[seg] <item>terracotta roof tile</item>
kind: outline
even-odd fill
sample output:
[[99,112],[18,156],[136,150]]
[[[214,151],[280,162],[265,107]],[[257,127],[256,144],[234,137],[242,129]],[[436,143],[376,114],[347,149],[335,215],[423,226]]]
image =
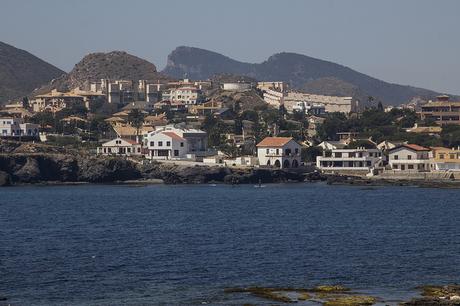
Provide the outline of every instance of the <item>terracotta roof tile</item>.
[[122,138],[121,139],[123,140],[133,145],[139,144],[135,141],[130,139]]
[[430,149],[416,144],[403,144],[401,145],[396,147],[390,150],[391,151],[398,149],[402,147],[403,147],[416,151],[431,151]]
[[166,135],[172,138],[173,139],[181,141],[182,141],[186,140],[175,133],[173,132],[162,132],[162,134]]
[[257,147],[281,147],[288,143],[288,142],[294,138],[291,137],[265,137],[261,142],[257,144]]

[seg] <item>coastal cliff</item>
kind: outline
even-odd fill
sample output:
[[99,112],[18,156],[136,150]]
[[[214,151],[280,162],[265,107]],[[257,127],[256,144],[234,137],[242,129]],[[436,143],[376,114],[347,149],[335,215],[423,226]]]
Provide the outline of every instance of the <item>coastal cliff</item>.
[[154,179],[161,180],[167,184],[195,184],[217,182],[237,184],[244,183],[271,183],[293,181],[302,181],[306,178],[306,174],[299,172],[292,172],[276,169],[235,168],[200,166],[187,166],[170,163],[149,162],[145,163],[132,161],[122,157],[112,157],[96,156],[75,150],[70,150],[59,147],[40,144],[25,144],[10,142],[3,142],[0,146],[1,150],[0,157],[0,186],[7,186],[17,184],[55,183],[71,183],[76,182],[99,183],[111,183],[137,180],[141,182]]

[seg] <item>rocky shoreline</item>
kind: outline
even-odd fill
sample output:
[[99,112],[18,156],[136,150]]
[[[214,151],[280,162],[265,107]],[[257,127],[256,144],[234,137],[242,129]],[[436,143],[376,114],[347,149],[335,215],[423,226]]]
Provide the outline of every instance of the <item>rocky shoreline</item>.
[[312,177],[312,174],[297,172],[291,172],[283,170],[215,167],[201,166],[186,166],[154,162],[145,164],[118,157],[101,157],[73,154],[33,153],[27,154],[20,153],[16,154],[0,154],[0,186],[6,186],[22,184],[64,184],[91,183],[118,183],[122,182],[131,183],[154,183],[163,182],[167,184],[187,184],[220,183],[235,184],[258,183],[303,182],[307,178]]
[[72,185],[86,183],[161,184],[201,184],[210,183],[245,184],[325,181],[331,185],[382,186],[413,186],[433,188],[460,188],[460,181],[445,180],[441,181],[431,180],[407,180],[372,177],[372,178],[356,176],[320,173],[311,168],[291,170],[263,168],[241,168],[199,165],[192,166],[169,163],[152,162],[130,160],[123,157],[109,157],[90,155],[87,150],[79,150],[41,144],[36,144],[5,141],[0,141],[0,186],[31,184],[53,185],[62,184]]

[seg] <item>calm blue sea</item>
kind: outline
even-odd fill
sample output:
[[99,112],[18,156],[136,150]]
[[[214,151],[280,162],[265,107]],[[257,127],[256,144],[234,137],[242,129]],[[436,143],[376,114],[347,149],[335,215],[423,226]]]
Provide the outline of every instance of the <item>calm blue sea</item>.
[[316,184],[279,184],[256,188],[252,185],[234,187],[221,185],[177,186],[158,185],[141,187],[100,185],[4,188],[0,190],[0,295],[9,298],[4,304],[19,305],[177,305],[268,303],[245,294],[226,294],[222,291],[227,287],[248,286],[281,286],[309,287],[320,284],[341,284],[358,290],[396,297],[413,293],[414,287],[424,284],[460,282],[460,190],[395,187],[370,188]]

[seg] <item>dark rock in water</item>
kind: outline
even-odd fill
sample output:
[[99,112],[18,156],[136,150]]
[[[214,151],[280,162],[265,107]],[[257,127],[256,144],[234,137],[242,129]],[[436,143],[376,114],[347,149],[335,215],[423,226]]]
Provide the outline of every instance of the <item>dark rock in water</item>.
[[140,168],[143,178],[150,179],[162,179],[167,184],[177,184],[181,183],[192,184],[199,184],[211,182],[223,182],[226,175],[228,175],[231,171],[227,168],[216,167],[198,166],[182,166],[171,164],[164,164],[156,162],[154,162],[141,166]]
[[38,161],[36,158],[28,157],[27,157],[25,162],[20,169],[19,169],[13,173],[13,177],[18,181],[26,183],[32,183],[37,182],[41,180],[40,170]]
[[447,306],[460,305],[460,301],[456,301],[444,299],[442,299],[434,297],[426,297],[422,298],[417,298],[410,300],[412,301],[402,303],[402,305],[407,306]]
[[100,183],[120,181],[140,179],[142,176],[134,163],[125,159],[115,158],[103,158],[90,157],[86,158],[82,158],[78,160],[78,180],[81,181],[96,183]]
[[404,305],[417,306],[423,306],[454,305],[460,305],[460,285],[455,285],[435,286],[430,285],[419,287],[422,291],[422,298],[415,298],[410,301],[402,304]]
[[0,171],[0,186],[10,186],[11,184],[11,178],[9,174],[3,171]]

